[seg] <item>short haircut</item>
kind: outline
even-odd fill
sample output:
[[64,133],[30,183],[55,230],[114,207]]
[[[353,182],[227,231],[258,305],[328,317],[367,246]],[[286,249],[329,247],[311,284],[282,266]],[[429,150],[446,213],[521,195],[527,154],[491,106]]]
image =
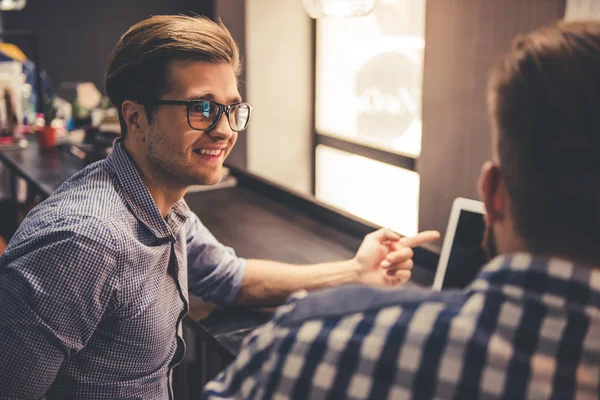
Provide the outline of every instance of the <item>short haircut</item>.
[[[134,25],[121,37],[112,53],[107,66],[105,77],[106,91],[111,101],[118,109],[122,135],[124,138],[128,130],[120,109],[125,100],[147,102],[159,99],[167,90],[169,84],[166,72],[170,62],[176,60],[195,60],[218,64],[230,64],[238,77],[241,68],[239,50],[229,31],[220,21],[215,22],[205,17],[195,17],[179,15],[166,15],[164,16],[153,16]],[[153,117],[154,107],[146,105],[145,109],[149,119]]]
[[576,260],[597,264],[600,259],[600,155],[600,22],[581,21],[577,22],[561,22],[516,39],[512,52],[492,72],[489,83],[488,104],[493,128],[498,136],[498,150],[502,172],[511,202],[515,227],[529,249],[534,252],[566,256]]

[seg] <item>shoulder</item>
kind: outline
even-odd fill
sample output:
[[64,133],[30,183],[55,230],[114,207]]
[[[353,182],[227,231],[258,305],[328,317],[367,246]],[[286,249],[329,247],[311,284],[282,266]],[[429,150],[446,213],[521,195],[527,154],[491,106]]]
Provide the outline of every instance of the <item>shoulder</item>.
[[67,270],[71,264],[79,269],[85,265],[88,270],[93,265],[102,265],[102,270],[107,271],[116,268],[118,255],[117,226],[110,221],[97,216],[78,214],[40,213],[40,215],[28,216],[12,239],[7,249],[0,259],[0,267],[12,264],[13,268],[40,269],[51,271],[60,268]]
[[[361,349],[365,343],[381,343],[372,348],[382,350],[384,343],[398,350],[385,353],[373,354],[373,359],[394,359],[406,345],[423,341],[428,337],[445,336],[445,330],[439,328],[447,325],[461,313],[469,302],[469,296],[459,291],[437,292],[421,289],[385,289],[355,285],[351,285],[313,293],[299,292],[291,296],[283,307],[279,308],[268,329],[257,332],[266,342],[271,342],[270,347],[280,352],[283,343],[292,343],[284,353],[286,357],[307,347],[321,348],[323,352],[334,354],[338,357],[349,349]],[[473,314],[467,318],[476,318]]]
[[22,242],[34,240],[40,240],[46,237],[51,237],[56,238],[60,236],[78,238],[86,238],[109,245],[114,246],[114,239],[117,229],[116,225],[111,218],[107,218],[103,215],[86,212],[85,210],[79,210],[73,205],[71,211],[70,206],[61,201],[55,202],[50,199],[48,203],[44,202],[39,205],[30,212],[24,220],[10,243],[9,247]]
[[291,296],[278,315],[277,323],[285,325],[290,324],[294,325],[317,319],[338,319],[348,315],[360,313],[366,315],[376,315],[383,310],[392,307],[415,310],[420,307],[433,305],[438,308],[458,309],[464,304],[465,296],[460,292],[451,291],[447,292],[436,292],[424,289],[414,288],[406,289],[392,288],[388,289],[361,285],[347,285],[341,287],[319,291],[313,293],[299,292]]
[[[303,393],[309,398],[318,392],[323,392],[337,398],[356,397],[385,398],[379,391],[386,392],[390,387],[398,385],[394,377],[400,364],[407,373],[406,380],[412,379],[409,371],[415,372],[419,367],[414,364],[418,358],[418,347],[428,340],[436,341],[443,336],[441,331],[434,337],[439,319],[458,312],[465,301],[465,294],[458,292],[441,293],[424,290],[402,289],[382,289],[364,286],[353,285],[311,293],[299,292],[291,296],[284,306],[280,307],[272,321],[250,334],[246,339],[239,357],[218,380],[207,386],[207,394],[219,398],[224,392],[241,393],[254,382],[261,383],[254,390],[265,390],[268,395],[278,394]],[[372,395],[358,395],[366,386],[357,383],[371,382]],[[436,346],[431,355],[439,357],[438,350]],[[372,370],[376,365],[378,370]]]
[[197,214],[192,211],[189,211],[187,219],[185,223],[185,230],[188,235],[195,235],[202,234],[209,231],[204,225],[200,219]]
[[101,161],[89,166],[72,177],[61,186],[58,190],[37,206],[28,214],[19,230],[23,233],[31,234],[44,229],[55,228],[62,228],[83,234],[93,231],[95,227],[99,230],[114,230],[115,221],[121,221],[128,212],[127,207],[120,195],[109,173]]

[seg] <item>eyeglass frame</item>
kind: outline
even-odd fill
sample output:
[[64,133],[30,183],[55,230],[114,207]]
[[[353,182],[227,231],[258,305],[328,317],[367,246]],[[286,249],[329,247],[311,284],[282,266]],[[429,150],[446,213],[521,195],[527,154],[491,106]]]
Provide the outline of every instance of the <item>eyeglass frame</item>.
[[[170,105],[185,105],[187,108],[187,118],[189,127],[194,130],[201,131],[208,131],[214,129],[220,121],[224,112],[225,114],[230,128],[235,132],[241,132],[245,130],[249,123],[252,110],[253,107],[249,104],[244,102],[240,102],[228,105],[221,104],[211,100],[200,99],[188,100],[168,100],[161,99],[150,102],[134,101],[139,104],[151,106]],[[192,106],[201,102],[209,102],[216,105],[218,109],[218,111],[211,125],[204,129],[195,128],[191,125],[190,116],[190,111]],[[248,106],[248,118],[245,127],[239,131],[235,129],[231,126],[230,113],[231,107],[242,105]]]

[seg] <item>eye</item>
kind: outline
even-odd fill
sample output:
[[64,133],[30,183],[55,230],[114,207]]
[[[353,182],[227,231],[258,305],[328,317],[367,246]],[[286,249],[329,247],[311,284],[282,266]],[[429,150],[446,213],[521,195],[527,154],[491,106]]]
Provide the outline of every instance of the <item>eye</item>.
[[211,101],[202,100],[201,101],[195,102],[191,105],[191,107],[190,111],[195,114],[204,116],[205,117],[209,117],[212,113],[214,107],[213,107]]

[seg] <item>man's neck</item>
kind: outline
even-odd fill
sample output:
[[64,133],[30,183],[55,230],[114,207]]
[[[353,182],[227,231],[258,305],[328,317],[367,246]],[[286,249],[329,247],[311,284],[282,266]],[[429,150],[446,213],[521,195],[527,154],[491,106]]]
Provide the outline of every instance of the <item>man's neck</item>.
[[172,187],[164,183],[157,174],[153,171],[150,163],[146,155],[139,151],[136,151],[135,146],[132,146],[129,141],[125,140],[123,144],[127,152],[132,159],[144,184],[146,185],[162,217],[165,218],[169,213],[175,203],[182,199],[186,192],[187,187]]

